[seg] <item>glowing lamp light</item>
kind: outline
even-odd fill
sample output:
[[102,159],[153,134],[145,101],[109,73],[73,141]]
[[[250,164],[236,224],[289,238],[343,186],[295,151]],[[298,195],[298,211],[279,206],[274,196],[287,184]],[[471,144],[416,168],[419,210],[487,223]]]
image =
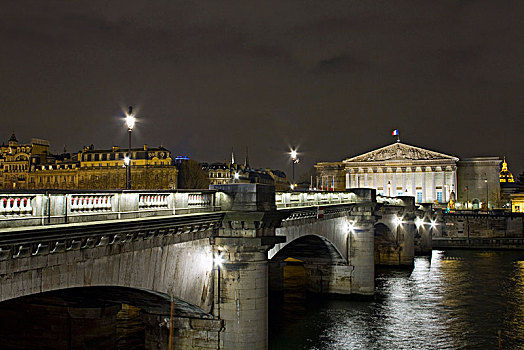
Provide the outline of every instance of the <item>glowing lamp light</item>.
[[126,123],[127,125],[129,130],[132,130],[134,127],[136,120],[135,116],[132,114],[126,114]]
[[241,175],[237,172],[235,172],[234,177],[235,180],[238,180],[240,176]]
[[346,224],[346,228],[347,232],[354,232],[355,230],[355,226],[354,222],[348,221]]
[[294,150],[291,150],[290,154],[292,159],[295,160],[297,159],[297,151],[293,149]]
[[437,224],[435,220],[432,220],[431,223],[431,228],[436,228]]
[[291,184],[290,187],[291,190],[294,190],[295,187],[294,184]]
[[127,155],[125,158],[124,156],[124,166],[128,166],[130,163],[130,159]]
[[415,224],[417,228],[418,228],[424,225],[425,224],[424,220],[421,219],[417,217],[415,220]]
[[402,217],[396,217],[394,220],[395,224],[398,226],[402,225],[403,222]]
[[223,254],[216,254],[213,259],[213,261],[214,265],[220,268],[221,268],[225,260],[222,255]]

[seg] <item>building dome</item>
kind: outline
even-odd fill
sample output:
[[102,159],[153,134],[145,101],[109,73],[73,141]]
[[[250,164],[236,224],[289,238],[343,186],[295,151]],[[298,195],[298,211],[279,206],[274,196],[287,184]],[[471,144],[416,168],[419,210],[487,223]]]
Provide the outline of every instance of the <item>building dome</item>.
[[499,172],[500,180],[501,183],[511,183],[515,182],[512,173],[508,170],[508,166],[504,156],[504,160],[502,164],[502,170]]

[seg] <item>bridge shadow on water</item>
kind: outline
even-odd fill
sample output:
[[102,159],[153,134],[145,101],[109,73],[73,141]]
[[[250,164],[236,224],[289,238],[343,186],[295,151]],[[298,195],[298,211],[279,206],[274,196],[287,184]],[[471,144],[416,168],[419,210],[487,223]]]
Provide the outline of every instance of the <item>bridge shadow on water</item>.
[[[78,348],[97,349],[144,349],[146,325],[142,317],[142,313],[162,315],[169,315],[171,306],[170,297],[162,293],[146,290],[114,286],[110,287],[93,287],[73,288],[46,292],[10,300],[0,303],[0,349],[74,349]],[[174,298],[174,314],[178,317],[210,317],[203,310],[182,300]]]

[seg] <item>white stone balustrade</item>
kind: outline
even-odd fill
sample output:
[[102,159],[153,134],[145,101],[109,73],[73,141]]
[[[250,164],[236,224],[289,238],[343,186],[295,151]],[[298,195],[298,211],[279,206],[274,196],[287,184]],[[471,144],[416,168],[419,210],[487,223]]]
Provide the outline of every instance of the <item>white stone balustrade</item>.
[[209,194],[195,193],[189,193],[188,196],[188,206],[193,207],[203,207],[210,206],[211,204],[211,198],[212,198]]
[[190,191],[164,191],[155,193],[138,191],[118,191],[112,192],[106,191],[83,193],[79,193],[59,191],[45,191],[28,194],[22,194],[0,193],[0,229],[13,227],[71,223],[93,221],[127,219],[143,217],[173,215],[181,215],[198,212],[212,212],[220,210],[220,204],[216,207],[216,191],[204,190],[200,192]]
[[300,207],[320,205],[345,204],[356,203],[356,194],[349,192],[315,192],[311,191],[309,192],[276,192],[275,203],[276,201],[277,208],[285,208]]
[[31,215],[33,211],[32,202],[32,196],[7,196],[5,197],[0,197],[0,215],[6,216],[10,216]]
[[72,195],[70,199],[70,207],[72,212],[79,212],[102,211],[112,211],[112,206],[111,202],[113,195]]
[[169,204],[168,200],[169,196],[168,194],[140,194],[139,204],[139,208],[142,209],[150,209],[169,208]]

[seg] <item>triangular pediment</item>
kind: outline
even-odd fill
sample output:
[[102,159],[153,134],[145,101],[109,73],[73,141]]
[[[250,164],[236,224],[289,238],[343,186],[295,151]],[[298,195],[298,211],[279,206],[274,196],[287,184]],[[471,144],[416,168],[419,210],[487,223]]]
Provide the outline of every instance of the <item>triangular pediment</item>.
[[355,162],[372,162],[405,160],[409,161],[418,160],[449,160],[458,161],[459,158],[448,155],[397,142],[397,143],[392,144],[370,152],[350,158],[343,161],[344,163]]

